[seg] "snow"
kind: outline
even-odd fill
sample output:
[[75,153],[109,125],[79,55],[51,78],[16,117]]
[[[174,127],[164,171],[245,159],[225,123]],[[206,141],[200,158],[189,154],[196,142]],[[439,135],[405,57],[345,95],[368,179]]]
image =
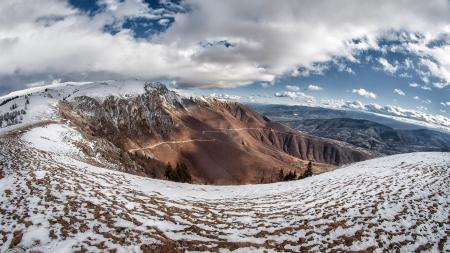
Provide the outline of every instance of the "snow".
[[448,231],[450,227],[448,212],[450,205],[450,153],[412,153],[374,159],[346,166],[331,172],[297,181],[258,185],[220,186],[183,184],[141,177],[111,170],[108,164],[92,164],[84,157],[73,143],[86,140],[67,124],[53,124],[32,128],[18,138],[5,136],[0,138],[0,160],[4,165],[5,177],[0,180],[0,210],[4,210],[3,221],[0,225],[0,240],[5,242],[0,248],[1,253],[11,244],[14,231],[21,231],[23,235],[18,247],[45,252],[72,252],[83,248],[90,252],[102,252],[106,249],[116,249],[120,252],[142,252],[145,247],[162,247],[168,251],[193,251],[246,252],[312,251],[321,252],[328,250],[340,251],[363,250],[411,252],[421,247],[429,247],[429,251],[441,252],[450,250]]
[[[15,99],[0,106],[0,115],[17,111],[25,110],[26,114],[20,115],[22,118],[19,123],[6,125],[6,123],[0,126],[0,135],[41,122],[48,121],[58,121],[62,120],[58,115],[56,109],[58,102],[65,99],[70,100],[76,97],[84,96],[88,96],[99,99],[103,99],[109,96],[126,97],[136,96],[145,92],[145,82],[136,80],[122,81],[108,80],[110,81],[88,82],[54,82],[51,84],[13,92],[7,95],[0,97],[0,103],[9,99],[15,98]],[[17,108],[13,110],[10,108],[12,104],[17,104]],[[26,98],[28,98],[29,104],[26,104]]]
[[27,141],[33,146],[38,149],[49,152],[78,153],[79,151],[71,142],[79,141],[82,137],[78,132],[64,125],[60,124],[49,124],[49,125],[34,128],[27,132],[23,136],[23,140]]

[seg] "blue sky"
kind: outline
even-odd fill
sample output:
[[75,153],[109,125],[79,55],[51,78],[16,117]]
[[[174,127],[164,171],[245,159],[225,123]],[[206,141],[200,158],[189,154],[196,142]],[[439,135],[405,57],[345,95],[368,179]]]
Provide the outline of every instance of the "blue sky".
[[416,1],[364,1],[344,0],[340,2],[322,0],[318,1],[284,1],[278,4],[273,1],[235,0],[215,2],[202,0],[174,1],[112,0],[44,0],[36,2],[6,0],[0,3],[0,48],[3,52],[0,61],[0,95],[34,85],[38,82],[122,79],[160,80],[175,88],[200,94],[231,98],[246,102],[254,102],[344,106],[349,103],[388,105],[435,115],[450,116],[450,5],[448,0]]

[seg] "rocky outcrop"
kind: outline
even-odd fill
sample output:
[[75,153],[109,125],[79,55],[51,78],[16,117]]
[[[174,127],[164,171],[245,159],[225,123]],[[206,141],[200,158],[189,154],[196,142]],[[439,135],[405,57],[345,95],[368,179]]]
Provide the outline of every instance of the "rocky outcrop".
[[103,99],[94,98],[87,96],[74,97],[70,102],[65,101],[61,102],[61,107],[65,109],[63,111],[69,118],[71,114],[78,115],[78,119],[81,119],[92,133],[114,139],[122,137],[131,138],[151,137],[152,138],[167,138],[173,129],[174,124],[173,119],[164,108],[165,104],[169,105],[175,108],[181,107],[180,101],[173,99],[176,95],[169,91],[164,85],[146,84],[145,88],[146,92],[140,96],[125,98],[121,97],[109,96]]

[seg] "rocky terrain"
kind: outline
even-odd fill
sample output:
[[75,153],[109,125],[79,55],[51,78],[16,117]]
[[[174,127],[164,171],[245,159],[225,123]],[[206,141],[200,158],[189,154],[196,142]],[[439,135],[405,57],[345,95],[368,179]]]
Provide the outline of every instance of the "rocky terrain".
[[335,118],[333,119],[307,119],[301,120],[283,121],[283,123],[295,129],[312,135],[339,140],[367,149],[380,154],[393,154],[423,151],[439,151],[450,152],[450,134],[443,133],[427,129],[396,129],[367,120],[344,118]]
[[2,98],[4,105],[0,108],[8,113],[20,110],[25,110],[24,117],[17,117],[2,128],[6,130],[19,126],[47,121],[56,122],[67,119],[82,132],[85,138],[96,141],[96,147],[83,146],[82,150],[92,156],[100,155],[115,163],[122,163],[125,172],[157,178],[164,178],[166,164],[174,166],[179,163],[185,163],[195,183],[223,184],[267,183],[279,181],[280,170],[286,173],[293,171],[301,175],[306,169],[308,161],[314,162],[314,174],[330,170],[336,166],[370,158],[372,154],[351,144],[304,134],[276,122],[272,122],[242,104],[203,97],[184,97],[167,89],[163,84],[138,82],[120,83],[111,81],[98,83],[66,84],[37,91],[25,92]]
[[450,250],[450,184],[450,153],[415,153],[392,156],[361,162],[302,180],[280,183],[238,186],[215,186],[182,184],[142,177],[120,172],[118,166],[99,156],[87,156],[80,146],[96,146],[68,122],[47,124],[14,131],[0,137],[0,253],[10,248],[21,248],[29,252],[267,252],[321,252],[330,251],[343,252],[446,252]]

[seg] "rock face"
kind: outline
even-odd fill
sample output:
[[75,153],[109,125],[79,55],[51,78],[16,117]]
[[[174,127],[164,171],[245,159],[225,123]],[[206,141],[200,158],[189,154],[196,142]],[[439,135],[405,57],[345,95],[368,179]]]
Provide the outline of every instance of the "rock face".
[[[295,170],[299,174],[305,170],[305,164],[310,160],[315,162],[315,173],[329,170],[335,165],[364,160],[372,156],[368,152],[340,142],[305,135],[278,123],[272,122],[242,104],[211,99],[189,98],[182,97],[160,84],[150,83],[145,85],[145,93],[137,96],[123,97],[110,96],[100,99],[87,96],[76,97],[60,103],[61,113],[90,135],[107,139],[131,155],[145,160],[158,161],[162,164],[185,163],[194,177],[194,181],[218,184],[268,182],[278,181],[280,169],[286,172]],[[152,168],[151,176],[162,177],[164,168]],[[154,162],[143,164],[149,166]]]
[[333,119],[309,119],[289,121],[283,122],[293,128],[313,135],[339,140],[382,154],[393,154],[422,151],[450,151],[450,135],[426,129],[396,129],[380,124],[371,121],[365,120],[345,118],[337,118]]
[[[90,130],[98,135],[107,136],[115,141],[121,136],[134,137],[138,138],[142,137],[163,138],[167,138],[173,128],[173,121],[171,116],[164,110],[162,101],[172,101],[171,107],[182,106],[176,101],[171,100],[171,93],[167,90],[165,86],[152,86],[148,83],[145,87],[146,92],[142,95],[128,98],[121,98],[113,96],[109,96],[102,100],[97,99],[86,96],[75,97],[71,103],[63,103],[63,105],[68,106],[88,124]],[[159,94],[164,94],[164,97],[159,97]]]

